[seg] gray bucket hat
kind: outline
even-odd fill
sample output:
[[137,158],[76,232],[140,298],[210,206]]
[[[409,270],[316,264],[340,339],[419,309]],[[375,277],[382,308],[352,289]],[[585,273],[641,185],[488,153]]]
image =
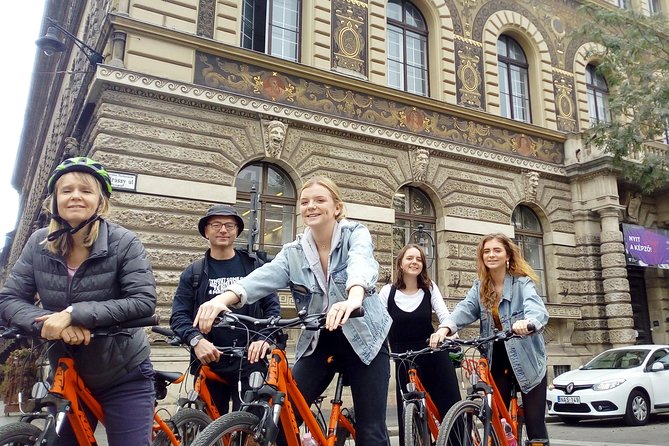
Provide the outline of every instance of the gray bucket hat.
[[205,233],[205,227],[207,223],[209,218],[213,216],[231,216],[235,218],[238,228],[237,235],[241,234],[244,228],[244,224],[243,220],[240,216],[235,208],[229,205],[222,204],[218,204],[213,206],[207,211],[206,215],[199,220],[198,227],[199,231],[202,236],[206,238]]

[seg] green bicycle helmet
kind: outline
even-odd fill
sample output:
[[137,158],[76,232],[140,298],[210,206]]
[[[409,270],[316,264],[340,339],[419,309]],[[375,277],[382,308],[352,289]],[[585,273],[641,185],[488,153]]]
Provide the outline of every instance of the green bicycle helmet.
[[64,174],[77,171],[92,174],[100,183],[104,194],[109,197],[112,191],[111,179],[108,173],[102,165],[88,157],[74,157],[65,160],[57,166],[48,181],[47,186],[47,190],[49,194],[53,194],[58,179]]

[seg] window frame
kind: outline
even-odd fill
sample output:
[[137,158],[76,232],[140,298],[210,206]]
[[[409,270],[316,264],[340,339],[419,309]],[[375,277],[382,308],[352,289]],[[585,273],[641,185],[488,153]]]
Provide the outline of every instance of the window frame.
[[[429,63],[429,30],[424,16],[420,10],[413,2],[406,0],[394,0],[393,3],[401,5],[402,21],[386,16],[387,34],[387,41],[390,42],[389,34],[391,27],[399,29],[401,36],[401,60],[394,60],[390,58],[390,51],[387,50],[388,65],[390,70],[390,61],[399,64],[402,68],[402,78],[399,83],[403,84],[398,87],[390,84],[390,76],[388,75],[389,87],[410,93],[426,97],[430,96]],[[409,64],[407,56],[408,52],[407,41],[407,33],[418,35],[420,43],[424,43],[425,53],[424,51],[424,66],[410,65],[424,74],[423,80],[425,92],[409,91]],[[407,10],[406,5],[410,5],[419,15],[426,29],[424,29],[408,24],[406,18]],[[388,2],[386,9],[387,9],[391,2]]]
[[[278,166],[271,163],[261,161],[247,164],[239,171],[235,180],[235,187],[237,187],[236,203],[235,206],[243,219],[244,217],[243,211],[250,209],[251,192],[240,190],[237,185],[241,174],[246,169],[260,167],[260,181],[261,187],[255,183],[257,189],[258,209],[257,219],[258,225],[258,231],[254,246],[254,250],[269,252],[265,247],[270,246],[277,252],[285,241],[294,240],[296,232],[297,218],[297,190],[294,183],[288,174]],[[279,205],[283,207],[283,213],[289,213],[292,217],[290,233],[283,236],[283,241],[281,245],[274,244],[268,245],[265,240],[265,235],[266,221],[265,214],[272,211],[267,208],[274,205]],[[269,182],[269,173],[270,169],[278,173],[289,181],[289,185],[292,189],[292,196],[286,196],[280,197],[267,193]],[[247,247],[249,231],[252,229],[250,226],[245,228],[246,236],[240,235],[235,242],[235,247]]]
[[[596,66],[592,64],[586,64],[585,75],[586,92],[588,101],[589,121],[591,126],[601,123],[606,123],[611,122],[612,118],[608,103],[609,92],[608,85],[605,78],[598,72]],[[599,113],[600,108],[598,102],[598,98],[600,95],[604,103],[604,108],[605,116],[601,117]],[[604,84],[605,88],[599,85],[597,81],[599,81]],[[594,109],[595,116],[591,115]],[[591,104],[591,100],[594,100],[594,104]]]
[[[241,15],[240,47],[246,49],[259,52],[285,60],[299,63],[301,58],[302,16],[302,0],[244,0],[242,4]],[[295,1],[296,5],[296,19],[297,27],[294,33],[295,37],[294,46],[295,44],[295,59],[287,57],[278,53],[273,53],[273,29],[278,28],[293,32],[282,24],[274,24],[273,7],[275,1]],[[252,5],[253,19],[249,20],[245,15],[247,4]],[[250,39],[250,47],[245,46],[248,39]],[[256,5],[264,5],[264,12],[260,8]],[[249,34],[247,27],[252,28]],[[262,34],[257,31],[262,28]],[[262,48],[259,42],[262,39]],[[262,23],[259,22],[262,17]]]
[[[530,86],[529,65],[527,56],[522,46],[516,39],[506,34],[501,34],[497,40],[497,48],[498,73],[500,96],[500,110],[503,116],[521,122],[532,123],[531,90]],[[513,87],[513,68],[519,70],[526,86],[527,96],[517,95]],[[520,119],[515,116],[515,106],[518,100],[522,100],[523,104],[526,109],[526,119]],[[510,43],[518,47],[524,59],[520,60],[509,56],[509,50]],[[506,54],[501,55],[498,48],[500,40],[503,40],[506,48]],[[509,116],[503,113],[504,108],[502,102],[506,102],[505,97],[508,98],[508,108]],[[503,92],[502,70],[504,70],[506,81],[505,87],[508,92]]]
[[[429,234],[433,242],[433,252],[431,257],[426,251],[426,258],[433,261],[428,270],[432,280],[436,280],[438,258],[436,232],[437,228],[436,224],[437,218],[434,204],[428,195],[422,190],[414,186],[405,185],[398,190],[393,196],[392,210],[395,210],[395,220],[392,225],[392,235],[391,242],[393,258],[394,263],[399,251],[395,252],[395,230],[400,229],[405,231],[404,242],[403,246],[411,242],[409,238],[414,232],[418,231],[418,224],[424,224],[424,232]],[[405,193],[405,203],[411,203],[412,198],[416,192],[422,196],[425,200],[421,200],[429,205],[428,213],[418,214],[404,210],[400,211],[395,205],[394,197],[402,193]],[[401,226],[396,223],[399,220],[409,221],[409,227]],[[403,247],[397,247],[398,250]]]
[[[542,283],[536,284],[537,292],[544,302],[548,302],[548,291],[547,287],[548,283],[547,277],[548,269],[546,265],[546,252],[543,243],[544,230],[538,215],[529,206],[522,204],[517,205],[512,214],[512,224],[514,228],[514,236],[513,240],[519,247],[523,257],[539,276]],[[532,265],[526,254],[525,247],[528,245],[526,239],[532,239],[537,241],[537,245],[540,249],[541,261],[541,266],[539,267]],[[536,220],[540,229],[539,231],[529,228],[523,227],[523,212],[529,212]],[[516,223],[516,215],[520,216],[520,222]]]

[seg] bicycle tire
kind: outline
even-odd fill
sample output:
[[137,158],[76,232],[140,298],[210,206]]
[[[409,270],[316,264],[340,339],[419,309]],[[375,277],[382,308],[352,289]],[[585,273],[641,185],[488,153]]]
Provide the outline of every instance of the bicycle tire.
[[[480,417],[482,401],[465,400],[459,402],[452,406],[445,416],[440,428],[436,446],[482,446],[483,428],[485,420]],[[502,444],[495,431],[491,427],[490,431],[489,446],[499,446]]]
[[[190,446],[201,431],[213,421],[203,412],[199,410],[191,408],[183,407],[178,410],[166,423],[172,430],[177,438],[180,442],[180,446]],[[151,446],[173,446],[168,436],[164,431],[159,431]]]
[[[351,445],[355,444],[350,432],[345,428],[341,426],[338,426],[335,435],[335,446],[340,446]],[[344,416],[348,419],[351,424],[355,426],[355,415],[353,409],[344,409],[342,412]]]
[[263,439],[255,440],[254,435],[261,420],[256,415],[246,412],[231,412],[220,417],[207,426],[197,437],[191,446],[256,446],[264,443]]
[[430,446],[430,434],[428,430],[427,421],[421,414],[418,404],[414,402],[409,402],[405,407],[403,416],[404,428],[404,442],[405,446]]
[[37,439],[42,432],[43,431],[36,426],[25,422],[16,422],[0,427],[0,446],[34,446]]

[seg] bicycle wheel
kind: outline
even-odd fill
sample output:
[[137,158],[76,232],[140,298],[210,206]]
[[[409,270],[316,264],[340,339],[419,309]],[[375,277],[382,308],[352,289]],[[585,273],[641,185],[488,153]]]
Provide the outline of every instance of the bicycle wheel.
[[220,417],[207,426],[197,437],[191,446],[256,446],[263,443],[265,439],[258,439],[254,436],[260,420],[256,415],[246,412],[231,412]]
[[[481,416],[481,401],[464,400],[453,405],[444,418],[440,428],[436,446],[483,446],[483,433],[485,420]],[[496,433],[491,426],[488,446],[500,446],[501,442]]]
[[[351,434],[351,432],[342,426],[338,426],[336,431],[335,438],[335,446],[355,445],[354,439]],[[348,420],[355,427],[355,417],[353,409],[348,409],[346,408],[342,410],[342,413]]]
[[405,446],[430,446],[430,434],[428,430],[427,421],[421,414],[418,404],[414,402],[411,402],[406,405],[403,416],[404,428],[404,438]]
[[[198,434],[207,426],[211,423],[211,419],[202,411],[195,409],[185,407],[179,409],[166,423],[172,430],[177,438],[180,442],[180,446],[190,446]],[[162,431],[157,434],[155,439],[152,443],[152,446],[172,446],[169,437],[165,432]]]
[[16,422],[0,427],[0,446],[33,446],[39,436],[43,431],[36,426],[25,422]]

